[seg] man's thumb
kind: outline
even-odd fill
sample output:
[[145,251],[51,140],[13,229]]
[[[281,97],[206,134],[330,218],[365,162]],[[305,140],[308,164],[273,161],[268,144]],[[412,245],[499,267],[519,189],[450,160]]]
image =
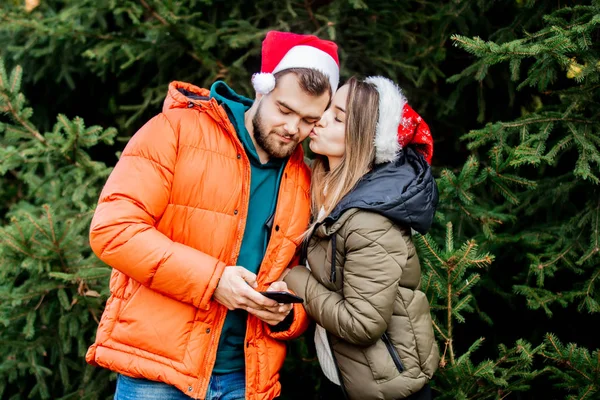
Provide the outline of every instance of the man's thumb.
[[258,285],[256,281],[256,274],[253,273],[242,267],[240,268],[241,272],[241,276],[251,287],[256,288]]

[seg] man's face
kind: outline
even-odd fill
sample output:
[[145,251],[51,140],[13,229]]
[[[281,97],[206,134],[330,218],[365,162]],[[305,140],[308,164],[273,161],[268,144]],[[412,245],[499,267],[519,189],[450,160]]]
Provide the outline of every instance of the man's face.
[[307,94],[300,88],[297,76],[292,72],[279,78],[275,89],[270,93],[257,100],[259,102],[257,110],[252,120],[255,141],[271,158],[285,158],[291,155],[299,143],[308,137],[316,122],[320,119],[330,100],[329,92],[317,97]]

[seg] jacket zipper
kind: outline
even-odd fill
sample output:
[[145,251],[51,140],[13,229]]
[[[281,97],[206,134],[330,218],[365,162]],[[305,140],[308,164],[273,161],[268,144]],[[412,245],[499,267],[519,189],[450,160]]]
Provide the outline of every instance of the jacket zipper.
[[401,374],[404,370],[404,367],[401,361],[398,353],[396,349],[391,342],[386,332],[382,336],[382,340],[386,346],[388,351],[391,356],[396,367]]
[[330,279],[332,283],[335,283],[336,279],[336,254],[337,250],[336,239],[337,234],[338,233],[334,232],[331,238],[332,249],[331,260],[330,275]]
[[[208,378],[205,379],[206,373],[200,378],[200,386],[196,395],[201,395],[202,392],[205,397],[208,390],[208,386],[210,383],[210,378],[212,375],[212,369],[214,366],[214,361],[211,367],[207,367],[207,372],[209,372]],[[223,129],[231,134],[230,127],[234,129],[230,121],[229,127],[223,120],[223,117],[220,112],[217,105],[210,103],[214,111],[220,116],[222,120],[217,122]],[[234,258],[235,255],[239,250],[243,236],[243,229],[242,231],[242,235],[238,238],[233,250],[231,258]],[[237,136],[233,135],[235,144],[237,145],[238,151],[246,157],[245,154],[243,146]],[[213,331],[211,335],[210,344],[210,348],[213,348],[219,342],[217,337],[217,343],[215,344],[216,333]],[[217,312],[215,320],[219,321],[222,313],[220,309]],[[188,108],[193,108],[197,105],[192,102],[188,102]],[[249,160],[245,157],[245,160],[249,167]],[[249,174],[249,168],[245,171],[247,176]],[[238,231],[240,231],[241,221],[238,225]],[[247,204],[249,200],[249,195],[246,203]],[[248,376],[246,374],[246,380],[248,380]],[[247,215],[247,207],[246,209],[246,217]],[[215,353],[215,361],[216,359],[216,351]],[[249,176],[245,177],[249,179]],[[223,324],[225,319],[223,318]],[[243,192],[242,196],[244,196]],[[246,343],[245,339],[244,343]]]
[[[214,355],[215,359],[211,366],[206,367],[206,373],[199,377],[200,383],[198,390],[195,394],[199,397],[202,393],[205,397],[210,383],[210,379],[212,375],[212,369],[214,366],[214,361],[216,361],[216,349]],[[215,329],[211,330],[211,335],[209,345],[210,348],[215,348],[218,343],[218,339],[216,335]],[[221,307],[218,308],[216,316],[215,321],[221,320]],[[222,323],[224,323],[224,318],[222,318]],[[216,343],[214,342],[217,338]]]

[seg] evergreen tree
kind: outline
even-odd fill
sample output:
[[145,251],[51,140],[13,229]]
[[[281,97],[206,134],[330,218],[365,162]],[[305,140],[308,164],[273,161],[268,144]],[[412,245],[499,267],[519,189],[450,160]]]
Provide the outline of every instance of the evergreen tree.
[[[588,327],[598,314],[598,223],[599,217],[598,56],[600,1],[481,0],[431,1],[336,0],[231,2],[218,0],[164,2],[159,0],[6,0],[0,7],[0,55],[17,67],[10,73],[0,71],[0,339],[0,398],[103,398],[113,389],[109,372],[85,366],[83,354],[92,340],[107,292],[109,269],[91,254],[87,241],[88,224],[101,187],[127,138],[160,108],[169,80],[184,80],[204,87],[222,78],[242,94],[252,95],[249,76],[260,68],[260,41],[269,28],[311,33],[339,42],[343,78],[356,74],[383,74],[398,81],[412,104],[431,126],[436,142],[435,169],[442,198],[432,235],[415,238],[423,264],[423,286],[431,301],[443,362],[433,382],[437,397],[451,399],[552,398],[597,399],[599,374],[596,336]],[[318,364],[310,350],[312,338],[309,334],[293,343],[282,375],[284,399],[308,399],[319,384]],[[119,127],[119,137],[114,130],[85,126],[79,115],[93,125]]]
[[[435,1],[413,0],[400,2],[351,0],[271,1],[235,2],[216,0],[166,2],[158,0],[40,0],[37,7],[28,9],[22,0],[9,0],[8,6],[0,7],[0,43],[6,43],[0,50],[30,73],[25,78],[27,87],[35,87],[36,93],[42,94],[40,123],[51,125],[56,114],[67,109],[89,120],[106,125],[117,125],[120,131],[130,134],[160,109],[169,81],[182,80],[205,87],[222,78],[243,95],[253,96],[249,77],[260,69],[260,44],[267,30],[275,29],[312,33],[339,43],[342,75],[382,73],[401,82],[409,93],[415,92],[415,103],[445,109],[446,98],[434,96],[430,85],[444,77],[440,64],[448,54],[444,46],[453,31],[467,34],[475,28],[494,30],[480,15],[491,7],[483,0],[460,0],[441,5]],[[45,98],[53,98],[53,104],[44,103]],[[89,107],[90,103],[102,107]]]
[[110,170],[103,163],[92,160],[86,151],[100,142],[112,143],[117,132],[113,129],[104,129],[97,126],[86,127],[79,117],[71,120],[60,114],[52,132],[41,132],[30,122],[33,112],[20,89],[23,70],[16,66],[8,76],[4,63],[0,58],[0,110],[8,121],[0,123],[0,201],[4,209],[0,229],[0,361],[0,398],[20,399],[25,397],[46,399],[60,397],[66,399],[97,398],[108,383],[107,373],[85,365],[83,358],[95,332],[107,293],[107,280],[111,271],[90,252],[87,236],[91,215],[101,187]]
[[[501,256],[501,262],[520,265],[512,279],[501,283],[488,280],[487,287],[518,303],[511,295],[523,296],[529,310],[542,310],[550,318],[559,306],[567,309],[570,316],[580,313],[596,318],[600,310],[600,292],[596,290],[600,275],[600,243],[599,238],[600,200],[600,49],[599,45],[600,1],[593,1],[589,4],[562,8],[544,16],[544,27],[538,31],[527,33],[521,38],[501,43],[455,35],[453,39],[456,45],[475,55],[477,60],[462,72],[449,79],[453,82],[475,79],[484,89],[492,82],[487,78],[496,64],[508,63],[511,81],[517,83],[516,91],[527,91],[530,102],[514,120],[489,122],[482,128],[471,131],[462,138],[474,155],[468,160],[459,176],[448,170],[443,171],[441,179],[443,217],[458,222],[466,234],[476,235],[485,246]],[[590,358],[588,349],[574,343],[564,347],[553,334],[546,333],[541,355],[551,366],[547,370],[556,387],[567,389],[568,398],[586,399],[598,396],[600,379],[597,356]],[[573,339],[597,346],[597,342],[582,329]]]

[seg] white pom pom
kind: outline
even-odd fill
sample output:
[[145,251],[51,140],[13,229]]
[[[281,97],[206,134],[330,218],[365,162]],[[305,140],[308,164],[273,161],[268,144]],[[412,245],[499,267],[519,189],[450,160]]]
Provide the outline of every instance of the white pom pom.
[[275,87],[276,83],[274,75],[270,73],[257,73],[252,76],[252,83],[254,88],[257,93],[262,94],[267,94],[271,92]]

